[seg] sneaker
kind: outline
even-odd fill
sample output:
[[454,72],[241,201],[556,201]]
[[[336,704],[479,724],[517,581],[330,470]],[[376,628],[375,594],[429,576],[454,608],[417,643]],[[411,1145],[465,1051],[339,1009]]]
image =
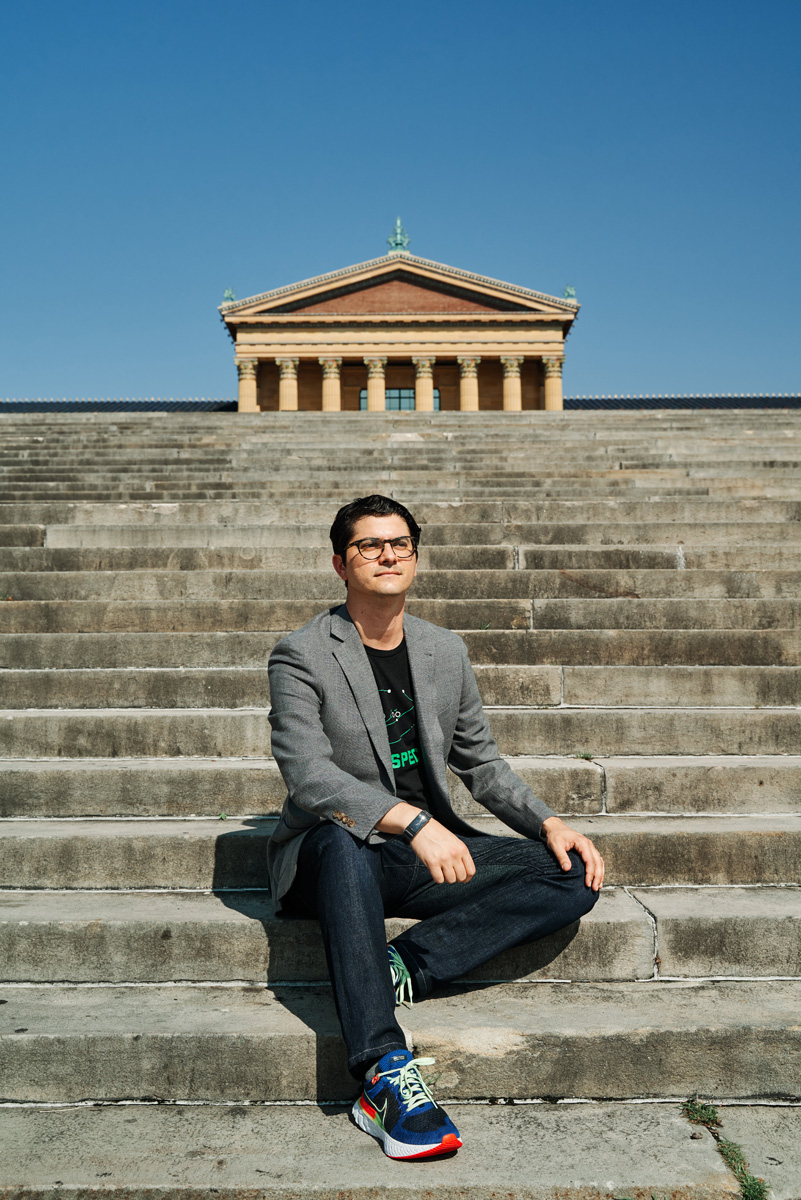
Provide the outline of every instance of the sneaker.
[[419,1073],[419,1066],[433,1064],[433,1058],[414,1058],[406,1049],[389,1052],[380,1059],[372,1079],[364,1084],[362,1094],[354,1104],[352,1114],[357,1126],[381,1142],[385,1154],[392,1159],[414,1160],[446,1154],[457,1150],[463,1145],[457,1129],[444,1111],[435,1101]]
[[395,992],[396,1005],[402,1005],[409,1008],[413,1007],[412,991],[413,993],[412,979],[408,969],[401,956],[391,943],[387,945],[392,982]]

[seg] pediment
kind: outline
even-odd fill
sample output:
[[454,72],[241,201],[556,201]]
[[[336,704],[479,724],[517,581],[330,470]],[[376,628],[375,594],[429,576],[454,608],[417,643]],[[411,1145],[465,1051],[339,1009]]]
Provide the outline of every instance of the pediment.
[[274,312],[301,312],[305,314],[372,315],[395,315],[445,313],[466,314],[518,310],[523,306],[499,299],[483,296],[478,292],[445,284],[416,279],[400,271],[387,274],[376,280],[365,281],[334,289],[322,295],[302,298],[270,310]]
[[245,299],[221,305],[220,310],[225,321],[234,324],[240,319],[285,315],[336,317],[414,316],[439,315],[444,317],[477,314],[527,313],[572,320],[579,307],[575,301],[565,300],[419,258],[408,253],[396,253]]

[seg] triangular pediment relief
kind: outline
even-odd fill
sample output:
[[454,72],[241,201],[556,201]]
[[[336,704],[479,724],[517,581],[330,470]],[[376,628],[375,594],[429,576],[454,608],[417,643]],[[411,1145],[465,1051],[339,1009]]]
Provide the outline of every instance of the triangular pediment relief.
[[574,301],[564,300],[416,257],[407,253],[390,255],[245,299],[221,305],[220,311],[226,321],[235,322],[239,318],[286,314],[333,316],[429,315],[496,314],[507,312],[528,313],[572,319],[580,306]]

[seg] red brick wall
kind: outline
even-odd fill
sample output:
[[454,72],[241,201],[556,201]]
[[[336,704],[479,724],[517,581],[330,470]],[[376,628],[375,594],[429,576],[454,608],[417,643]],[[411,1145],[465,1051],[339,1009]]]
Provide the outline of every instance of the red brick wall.
[[422,313],[449,313],[496,312],[485,300],[479,303],[399,280],[392,280],[327,300],[319,301],[303,308],[303,313],[379,314]]

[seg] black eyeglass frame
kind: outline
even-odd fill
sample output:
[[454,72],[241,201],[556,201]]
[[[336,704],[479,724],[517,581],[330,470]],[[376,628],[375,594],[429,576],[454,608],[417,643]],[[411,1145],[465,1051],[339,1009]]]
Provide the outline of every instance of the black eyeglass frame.
[[[383,551],[384,545],[388,544],[393,547],[393,552],[399,559],[404,560],[411,558],[417,553],[419,539],[410,534],[406,534],[393,539],[363,538],[352,542],[346,545],[344,558],[349,548],[355,546],[360,556],[366,561],[376,561],[381,558]],[[369,559],[362,552],[360,547],[362,543],[369,542],[377,542],[381,541],[381,550],[375,559]],[[409,538],[412,544],[412,550],[410,554],[400,554],[392,543]]]

